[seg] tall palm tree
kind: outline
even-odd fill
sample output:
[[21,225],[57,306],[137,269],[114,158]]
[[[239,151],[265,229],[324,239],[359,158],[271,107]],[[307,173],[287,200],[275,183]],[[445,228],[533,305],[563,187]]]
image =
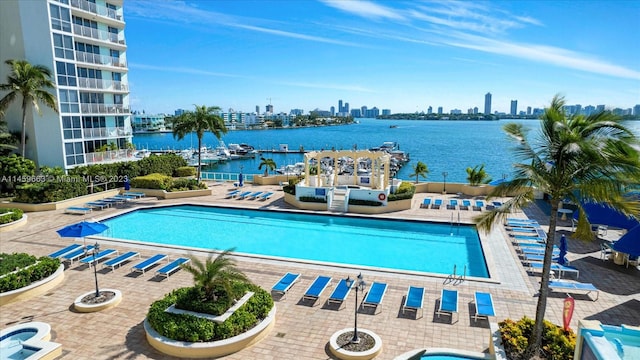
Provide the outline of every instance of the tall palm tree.
[[264,167],[265,168],[264,177],[268,176],[269,171],[273,171],[276,167],[276,164],[274,160],[270,158],[267,158],[261,157],[261,162],[260,162],[258,170],[260,170]]
[[56,97],[45,89],[50,88],[54,88],[54,83],[51,79],[51,72],[47,67],[40,65],[33,65],[25,60],[8,60],[4,62],[11,67],[11,71],[7,78],[7,84],[0,84],[0,90],[5,91],[9,91],[0,101],[0,109],[5,110],[20,95],[22,98],[22,115],[21,142],[22,156],[25,157],[26,137],[26,119],[29,106],[33,106],[40,116],[42,113],[39,103],[41,102],[50,108],[57,112]]
[[416,178],[416,183],[419,183],[419,177],[422,177],[426,179],[430,171],[429,172],[428,166],[424,163],[420,161],[419,161],[412,167],[413,169],[413,173],[408,176],[411,177],[415,176]]
[[211,301],[216,301],[215,288],[220,287],[230,294],[232,285],[235,281],[249,282],[248,278],[236,267],[235,261],[228,257],[229,253],[234,249],[228,249],[221,253],[215,259],[210,255],[204,263],[195,256],[188,256],[192,260],[188,263],[182,264],[181,268],[193,275],[194,283],[198,286],[202,287],[206,296],[206,300]]
[[551,200],[551,210],[534,329],[527,351],[528,358],[536,355],[541,346],[544,317],[549,290],[550,270],[560,201],[567,199],[578,205],[579,223],[573,238],[593,240],[593,234],[581,204],[584,200],[607,203],[626,214],[637,216],[640,212],[640,201],[624,196],[630,184],[640,182],[640,141],[632,132],[621,124],[618,118],[608,112],[600,112],[587,116],[580,115],[567,117],[563,110],[565,102],[563,97],[556,95],[541,117],[541,128],[538,137],[531,143],[527,137],[527,132],[521,124],[509,123],[504,126],[505,132],[517,142],[516,155],[523,162],[514,164],[515,170],[513,179],[498,185],[488,197],[515,195],[501,206],[474,219],[481,230],[489,231],[495,223],[507,216],[514,209],[522,208],[533,201],[533,189],[536,188],[548,194]]
[[197,181],[199,182],[201,178],[201,170],[200,166],[201,160],[201,155],[202,139],[206,131],[211,131],[218,140],[227,132],[224,121],[216,112],[220,111],[220,108],[216,106],[208,107],[205,105],[199,106],[195,104],[195,111],[189,111],[184,113],[173,119],[173,134],[178,140],[182,140],[186,135],[192,132],[196,133],[198,141],[198,154]]

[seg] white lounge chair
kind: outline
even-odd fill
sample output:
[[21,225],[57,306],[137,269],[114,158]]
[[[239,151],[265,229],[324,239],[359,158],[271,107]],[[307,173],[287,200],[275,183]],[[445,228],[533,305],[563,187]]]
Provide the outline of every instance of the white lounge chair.
[[454,290],[442,289],[441,294],[440,302],[438,310],[436,313],[438,317],[442,314],[447,314],[451,316],[451,323],[453,323],[453,314],[458,312],[458,291]]
[[549,284],[549,288],[553,291],[557,291],[559,290],[568,292],[585,291],[587,296],[592,292],[596,292],[596,298],[592,300],[596,302],[599,297],[599,291],[593,284],[589,283],[572,282],[568,281],[556,280],[550,280]]
[[157,275],[162,276],[163,276],[168,279],[171,274],[180,269],[180,265],[190,262],[190,258],[188,258],[181,257],[174,260],[168,264],[161,268],[156,271]]
[[144,274],[146,270],[147,270],[158,263],[159,262],[167,258],[167,254],[157,254],[152,257],[145,260],[137,264],[132,267],[131,272],[140,272]]
[[300,274],[294,273],[287,273],[272,287],[271,292],[277,294],[279,294],[283,299],[287,293],[294,283],[298,281]]
[[113,272],[116,268],[126,262],[137,256],[140,257],[139,253],[134,251],[129,251],[105,262],[103,265],[105,267],[110,267]]
[[476,291],[474,295],[476,309],[474,317],[474,322],[480,317],[487,317],[487,321],[489,316],[495,316],[495,311],[492,296],[490,293],[482,292],[478,292]]
[[402,307],[402,311],[404,314],[405,310],[412,310],[416,312],[416,319],[418,316],[418,310],[422,311],[423,305],[424,295],[425,289],[422,287],[409,286]]

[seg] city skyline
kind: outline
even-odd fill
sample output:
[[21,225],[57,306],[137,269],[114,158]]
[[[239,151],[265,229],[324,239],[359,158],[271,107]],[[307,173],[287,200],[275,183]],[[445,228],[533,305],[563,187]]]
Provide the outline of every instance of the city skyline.
[[483,94],[491,92],[493,96],[492,110],[509,114],[511,100],[517,99],[520,108],[543,108],[558,93],[565,96],[568,104],[604,104],[609,108],[631,108],[640,102],[640,39],[636,35],[640,30],[637,20],[640,3],[625,1],[607,2],[539,2],[535,1],[470,3],[466,2],[311,1],[301,2],[266,1],[210,2],[169,1],[157,3],[140,0],[131,0],[124,3],[127,37],[132,109],[167,114],[178,108],[191,109],[194,103],[212,105],[248,112],[271,103],[276,112],[287,112],[294,108],[327,110],[340,99],[348,99],[352,107],[368,106],[408,113],[427,111],[428,106],[452,109],[484,108]]

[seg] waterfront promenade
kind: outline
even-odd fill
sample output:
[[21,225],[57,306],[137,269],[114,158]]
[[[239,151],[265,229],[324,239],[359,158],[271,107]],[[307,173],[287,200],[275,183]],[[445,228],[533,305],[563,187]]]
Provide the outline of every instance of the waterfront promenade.
[[[474,312],[473,291],[488,291],[492,293],[498,317],[489,319],[494,323],[506,318],[519,319],[524,315],[534,317],[539,277],[528,275],[518,259],[503,227],[497,226],[488,234],[480,234],[493,281],[464,281],[456,285],[444,284],[444,277],[411,275],[386,271],[361,271],[367,283],[381,281],[390,284],[381,309],[375,316],[368,312],[360,312],[358,326],[374,331],[383,339],[383,351],[377,359],[391,359],[409,350],[426,347],[446,347],[481,352],[487,351],[489,336],[487,320],[475,322],[471,316]],[[1,328],[28,321],[43,321],[52,325],[52,340],[62,344],[63,354],[60,359],[174,359],[156,351],[148,345],[142,325],[149,305],[173,289],[192,285],[192,277],[182,270],[162,281],[149,274],[143,276],[129,274],[129,265],[113,271],[99,270],[98,275],[100,287],[117,289],[123,292],[123,301],[115,308],[96,313],[76,313],[71,306],[76,297],[94,289],[93,271],[87,267],[75,264],[66,270],[64,283],[47,294],[33,299],[4,306],[0,309]],[[237,257],[239,267],[255,283],[268,290],[286,271],[302,273],[301,281],[294,285],[285,299],[276,302],[277,312],[275,327],[265,340],[226,359],[331,359],[326,346],[330,336],[337,330],[352,327],[355,297],[352,293],[340,310],[325,304],[330,287],[313,307],[300,301],[303,293],[317,275],[329,275],[336,279],[356,276],[360,269],[314,265],[291,261],[279,261]],[[575,295],[576,306],[571,326],[576,329],[578,319],[585,318],[613,324],[640,325],[640,271],[600,260],[598,243],[584,243],[570,239],[568,256],[571,264],[580,270],[580,282],[592,282],[601,290],[599,300],[595,302],[583,295]],[[66,225],[86,219],[102,219],[137,207],[186,203],[269,209],[293,209],[283,201],[283,192],[276,186],[247,186],[251,190],[272,190],[277,195],[264,202],[224,198],[232,184],[212,185],[213,195],[179,200],[161,200],[147,198],[127,207],[96,211],[87,215],[65,215],[62,210],[28,214],[29,220],[25,226],[1,234],[1,252],[26,252],[39,256],[45,255],[73,241],[58,236],[56,231]],[[450,198],[458,195],[450,195],[417,193],[411,209],[378,216],[450,222],[452,210],[421,209],[419,205],[425,197]],[[438,318],[436,314],[441,288],[456,288],[460,294],[459,321],[451,325],[447,316]],[[426,287],[423,316],[415,319],[412,313],[403,314],[400,307],[409,285]],[[145,258],[159,252],[169,253],[171,257],[187,254],[181,251],[153,246],[126,246],[105,241],[100,244],[122,251],[136,249]],[[547,319],[557,324],[562,324],[562,304],[565,294],[553,293],[548,300]],[[512,216],[538,219],[544,227],[548,220],[540,210],[534,207]],[[469,222],[477,212],[460,210],[461,222]],[[561,222],[558,232],[571,236],[570,222]],[[609,230],[609,236],[615,236],[615,231]],[[206,253],[195,253],[204,259]]]

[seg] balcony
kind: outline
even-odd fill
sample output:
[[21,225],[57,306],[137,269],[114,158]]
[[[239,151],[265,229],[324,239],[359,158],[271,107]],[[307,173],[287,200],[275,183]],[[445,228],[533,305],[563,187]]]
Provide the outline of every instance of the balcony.
[[133,156],[135,150],[125,149],[119,149],[121,150],[116,150],[100,152],[88,153],[85,154],[85,160],[87,165],[91,164],[102,163],[109,163],[126,161],[141,160]]
[[103,65],[108,66],[116,67],[120,67],[127,68],[126,61],[122,60],[118,57],[113,57],[105,55],[95,54],[86,52],[76,51],[75,53],[77,61],[86,63]]
[[114,138],[128,136],[132,136],[132,129],[124,127],[106,127],[104,128],[87,128],[83,129],[83,134],[85,139],[100,138]]
[[118,11],[108,8],[104,6],[89,2],[85,0],[71,0],[70,2],[72,7],[94,14],[106,17],[115,20],[122,22],[122,15]]
[[73,24],[73,28],[74,34],[93,39],[120,45],[125,45],[125,39],[119,39],[118,34],[109,32],[107,31],[89,27],[76,24]]
[[85,114],[129,114],[130,112],[129,107],[121,104],[91,104],[81,103],[81,111]]
[[121,82],[122,81],[108,80],[78,77],[78,87],[95,90],[104,90],[118,92],[128,92],[128,85]]

